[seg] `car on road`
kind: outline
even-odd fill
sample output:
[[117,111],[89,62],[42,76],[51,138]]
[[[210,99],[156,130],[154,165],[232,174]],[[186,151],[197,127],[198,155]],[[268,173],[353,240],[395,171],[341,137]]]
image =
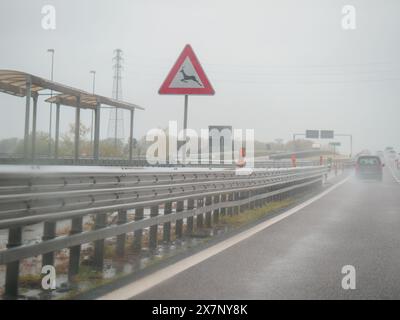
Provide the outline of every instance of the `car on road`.
[[392,150],[391,149],[388,153],[388,157],[393,160],[397,158],[397,155],[396,151]]
[[362,179],[372,179],[380,181],[382,181],[383,177],[383,169],[384,165],[381,160],[382,159],[378,156],[370,156],[365,155],[358,157],[356,163],[356,174],[357,178]]

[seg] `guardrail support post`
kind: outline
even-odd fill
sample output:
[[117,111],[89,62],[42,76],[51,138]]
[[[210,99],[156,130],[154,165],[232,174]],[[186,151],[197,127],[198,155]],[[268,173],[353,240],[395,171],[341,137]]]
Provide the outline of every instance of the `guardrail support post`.
[[[14,261],[7,264],[6,267],[5,290],[4,294],[7,299],[15,299],[18,295],[18,289],[19,271],[20,261]],[[9,229],[7,248],[9,249],[22,245],[22,229],[23,228],[19,227]]]
[[[151,227],[150,225],[149,236],[149,248],[152,249],[156,249],[157,245],[158,231],[158,225],[152,225]],[[158,216],[159,212],[159,206],[157,205],[151,207],[150,216],[150,217],[154,217]]]
[[[105,239],[99,239],[101,240],[96,240],[94,244],[94,264],[95,268],[98,272],[103,270],[104,262],[104,251]],[[96,215],[95,222],[95,229],[101,229],[106,227],[107,223],[107,214],[105,213],[100,213]]]
[[252,210],[255,208],[255,202],[252,200],[249,199],[256,193],[252,191],[248,191],[250,192],[247,192],[247,196],[249,200],[249,209]]
[[[238,193],[237,199],[245,199],[247,195],[247,193],[245,192],[240,192],[242,193]],[[243,204],[239,206],[239,212],[241,213],[245,211],[246,211],[247,207],[247,204]]]
[[[263,207],[263,203],[264,205],[263,200],[265,199],[261,198],[258,200],[258,206],[259,208]],[[261,194],[265,191],[264,187],[263,189],[260,189],[258,193],[259,195],[263,195]]]
[[[235,192],[234,195],[234,201],[239,200],[240,198],[240,194],[239,192]],[[239,206],[235,205],[237,206],[234,206],[233,211],[235,212],[232,212],[236,215],[239,214]]]
[[[213,222],[216,224],[218,224],[219,220],[220,209],[215,209],[213,212]],[[214,198],[213,202],[216,204],[219,204],[220,200],[220,195],[215,195]]]
[[[123,257],[125,253],[126,234],[122,234],[117,236],[116,245],[116,253],[118,257]],[[127,211],[125,210],[120,210],[118,213],[118,217],[117,224],[119,225],[127,223]]]
[[[266,205],[267,204],[267,200],[265,196],[263,196],[263,197],[260,201],[260,206],[262,207]],[[263,188],[261,191],[262,195],[263,194],[267,193],[268,189],[267,188]]]
[[[80,261],[81,245],[76,245],[78,246],[74,246],[69,249],[69,262],[68,277],[69,281],[72,281],[74,276],[78,274],[79,270]],[[71,232],[70,233],[71,235],[81,233],[82,231],[82,224],[83,220],[82,217],[72,218]]]
[[[277,198],[277,196],[278,195],[274,194],[271,199],[273,203],[274,202],[275,202]],[[272,191],[275,191],[276,189],[275,185],[273,188],[272,186]]]
[[[55,238],[56,232],[56,222],[49,221],[45,221],[47,222],[44,222],[44,226],[42,240],[45,241],[50,240]],[[54,252],[50,252],[42,255],[42,266],[44,266],[49,265],[54,266]]]
[[[194,221],[194,217],[192,216],[187,218],[186,233],[187,235],[191,235],[193,233]],[[187,206],[187,210],[193,210],[194,208],[194,199],[188,199]]]
[[[262,201],[261,204],[263,206],[267,205],[268,201],[267,197],[264,196],[261,201]],[[263,191],[263,195],[264,194],[268,193],[268,188],[263,188],[262,193]]]
[[[274,196],[272,195],[273,196],[268,196],[267,199],[267,203],[270,203],[274,201]],[[268,189],[268,193],[272,192],[274,191],[274,187],[269,187]]]
[[[196,217],[197,230],[198,229],[203,228],[203,214],[198,214]],[[203,202],[204,202],[202,198],[197,200],[197,208],[201,208],[203,206]]]
[[[183,219],[179,219],[176,221],[175,228],[175,233],[177,238],[181,238],[183,234]],[[176,205],[176,211],[178,212],[182,212],[184,209],[184,201],[178,201]]]
[[[171,222],[165,222],[163,226],[163,241],[167,243],[171,241]],[[172,213],[172,202],[169,201],[164,204],[164,215],[167,215]]]
[[[261,200],[261,206],[263,206],[267,204],[267,198],[264,196]],[[266,194],[268,192],[268,188],[263,188],[261,192],[264,194]]]
[[[206,228],[211,228],[212,226],[212,211],[207,211],[206,214]],[[207,206],[211,206],[212,204],[212,198],[211,196],[207,196],[205,205]]]
[[[253,200],[254,208],[259,208],[259,200]],[[253,196],[257,196],[259,194],[259,190],[255,190],[254,192],[253,190]]]
[[[234,208],[231,206],[229,206],[227,210],[228,215],[231,216],[233,215]],[[230,202],[234,201],[234,195],[233,193],[229,193],[228,198],[228,202]]]
[[[140,251],[142,247],[142,244],[143,230],[141,229],[139,230],[134,231],[134,236],[133,247],[134,251]],[[138,221],[143,219],[144,215],[144,208],[136,208],[135,210],[135,214],[134,221]]]
[[[226,194],[222,194],[221,197],[220,201],[223,203],[225,203],[227,198]],[[224,207],[225,208],[221,208],[220,211],[221,216],[225,216],[226,212],[226,208]]]

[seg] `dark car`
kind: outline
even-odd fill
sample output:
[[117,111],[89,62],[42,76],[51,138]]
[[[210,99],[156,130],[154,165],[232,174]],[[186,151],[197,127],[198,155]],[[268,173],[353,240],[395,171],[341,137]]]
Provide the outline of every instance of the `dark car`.
[[382,181],[383,173],[383,168],[384,164],[381,161],[380,157],[378,156],[361,156],[357,159],[356,166],[356,174],[357,178],[364,179],[372,179]]

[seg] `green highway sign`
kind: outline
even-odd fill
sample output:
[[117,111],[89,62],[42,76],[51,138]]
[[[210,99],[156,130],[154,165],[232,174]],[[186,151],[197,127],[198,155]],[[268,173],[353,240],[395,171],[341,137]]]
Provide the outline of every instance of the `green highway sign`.
[[333,139],[334,137],[334,131],[332,130],[321,130],[320,135],[322,140],[323,139]]
[[319,139],[319,130],[306,130],[306,138],[311,139]]

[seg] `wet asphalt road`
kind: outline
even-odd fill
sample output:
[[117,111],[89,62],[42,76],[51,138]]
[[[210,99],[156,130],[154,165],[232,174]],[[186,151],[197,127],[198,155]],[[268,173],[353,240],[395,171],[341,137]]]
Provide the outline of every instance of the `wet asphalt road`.
[[[383,182],[358,181],[351,177],[346,183],[331,192],[324,197],[298,212],[243,241],[135,297],[133,299],[385,299],[400,298],[400,186],[393,178],[388,168],[385,168]],[[344,265],[353,265],[356,270],[356,290],[344,290],[341,285],[343,276],[341,270]]]

